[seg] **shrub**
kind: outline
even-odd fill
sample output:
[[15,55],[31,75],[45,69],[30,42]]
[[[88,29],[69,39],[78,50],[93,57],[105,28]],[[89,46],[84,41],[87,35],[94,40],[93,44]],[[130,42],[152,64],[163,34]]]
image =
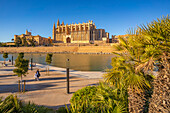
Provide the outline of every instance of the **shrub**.
[[60,113],[68,113],[66,108],[65,107],[61,107],[55,112]]
[[95,98],[93,101],[93,106],[95,106],[94,109],[95,107],[95,112],[106,113],[118,113],[127,112],[127,107],[128,103],[127,99],[128,97],[126,89],[120,89],[116,88],[109,84],[105,83],[100,83],[98,87],[97,86],[97,90]]
[[101,83],[97,86],[88,86],[79,90],[73,94],[73,96],[70,101],[71,105],[70,104],[71,113],[115,113],[119,112],[119,113],[123,112],[127,112],[127,91],[124,89],[119,89],[109,85],[110,84],[103,83]]
[[96,86],[88,86],[86,87],[81,89],[75,92],[72,97],[70,101],[71,104],[70,107],[72,113],[84,113],[89,111],[92,107],[91,108],[92,101],[94,98],[96,94],[97,89]]
[[50,113],[54,110],[44,107],[45,106],[40,106],[36,105],[33,103],[29,103],[31,102],[24,104],[22,107],[22,112],[27,113],[49,113],[50,111]]
[[19,101],[15,95],[15,97],[12,95],[10,95],[7,97],[2,101],[2,100],[1,98],[0,105],[0,113],[2,113],[6,112],[10,113],[17,112],[15,113],[21,112],[21,101]]

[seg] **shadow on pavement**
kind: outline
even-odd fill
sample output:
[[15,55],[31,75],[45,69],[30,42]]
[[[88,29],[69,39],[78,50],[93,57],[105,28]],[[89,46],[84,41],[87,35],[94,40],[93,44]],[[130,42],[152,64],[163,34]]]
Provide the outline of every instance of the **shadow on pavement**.
[[[42,77],[39,78],[41,82],[42,81],[55,80],[63,80],[61,79],[65,80],[64,79],[66,80],[66,77],[57,77],[45,78],[40,78]],[[26,80],[26,82],[31,82],[36,80],[32,79],[30,80]],[[73,78],[75,77],[70,77],[70,79]]]
[[[51,82],[45,83],[38,83],[36,84],[36,82],[39,82],[37,81],[35,81],[35,83],[35,84],[27,84],[28,81],[26,79],[26,87],[25,85],[26,92],[31,91],[44,90],[42,89],[48,88],[50,88],[45,90],[59,89],[63,89],[67,87],[59,87],[58,84],[53,85],[55,84],[52,83],[59,83],[66,82],[66,80],[64,81],[58,81],[50,83]],[[14,93],[18,92],[18,85],[17,83],[15,84],[1,85],[0,86],[0,93],[11,93],[9,92]],[[70,82],[75,82],[80,80],[70,80]],[[79,86],[70,86],[70,88],[75,87],[81,87]],[[33,81],[34,81],[34,80],[30,80]]]
[[16,75],[0,75],[0,79],[2,77],[7,77],[18,76]]
[[13,71],[15,69],[0,69],[0,71]]

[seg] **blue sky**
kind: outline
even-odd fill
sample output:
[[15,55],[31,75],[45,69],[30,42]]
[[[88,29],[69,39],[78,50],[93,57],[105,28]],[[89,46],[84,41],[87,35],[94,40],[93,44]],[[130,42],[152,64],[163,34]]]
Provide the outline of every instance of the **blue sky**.
[[170,14],[170,0],[0,0],[0,42],[9,42],[13,38],[15,34],[18,35],[25,33],[26,28],[27,29],[32,32],[33,35],[40,35],[46,37],[52,36],[52,32],[53,22],[57,23],[58,18],[61,24],[62,20],[66,24],[87,22],[89,20],[93,20],[97,28],[102,28],[109,32],[111,38],[111,35],[117,35],[126,34],[129,28],[134,28],[138,25],[148,23],[157,18],[159,18],[164,15],[165,16]]

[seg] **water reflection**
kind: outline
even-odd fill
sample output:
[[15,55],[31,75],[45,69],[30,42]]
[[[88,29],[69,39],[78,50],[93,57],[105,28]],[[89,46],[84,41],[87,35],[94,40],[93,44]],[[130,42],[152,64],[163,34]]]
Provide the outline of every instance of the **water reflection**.
[[[58,67],[62,67],[65,68],[66,66],[66,59],[70,59],[70,68],[75,70],[90,71],[103,71],[108,68],[111,68],[110,62],[111,64],[111,58],[115,56],[113,55],[104,55],[86,54],[53,54],[53,57],[51,65]],[[45,60],[46,56],[46,54],[35,53],[33,54],[26,54],[26,52],[24,58],[28,59],[30,60],[32,56],[33,58],[33,62],[36,63],[46,64]],[[18,54],[13,54],[14,57],[14,61],[16,59]],[[3,60],[2,53],[0,56],[0,60],[2,61]],[[6,60],[11,59],[12,55],[12,54],[9,54],[9,58]]]

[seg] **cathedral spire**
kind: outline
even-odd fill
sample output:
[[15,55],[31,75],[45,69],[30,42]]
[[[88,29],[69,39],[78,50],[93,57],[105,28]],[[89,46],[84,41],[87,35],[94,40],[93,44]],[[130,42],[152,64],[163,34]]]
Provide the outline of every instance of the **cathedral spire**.
[[54,30],[55,27],[55,23],[54,21],[53,28]]
[[62,25],[64,25],[64,21],[62,21]]
[[56,40],[56,31],[55,24],[54,22],[53,29],[53,35],[52,36],[55,43]]
[[58,18],[57,25],[58,26],[60,26],[60,23]]

